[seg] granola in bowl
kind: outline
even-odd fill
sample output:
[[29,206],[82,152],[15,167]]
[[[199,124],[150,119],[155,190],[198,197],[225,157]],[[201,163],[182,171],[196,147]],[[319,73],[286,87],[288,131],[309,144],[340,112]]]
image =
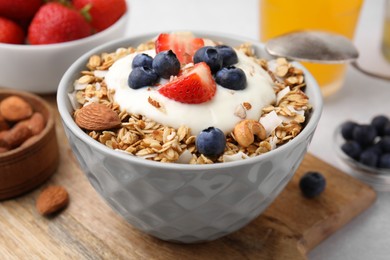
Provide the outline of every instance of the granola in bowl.
[[[192,56],[197,56],[196,51],[205,46],[224,46],[222,43],[202,38],[203,45],[193,36],[184,36],[186,42],[189,38],[198,45],[189,58],[186,51],[184,56],[179,49],[175,55],[180,63],[180,70],[174,75],[160,79],[150,86],[129,88],[127,79],[133,70],[132,63],[138,54],[144,53],[153,58],[159,53],[166,50],[160,50],[162,43],[161,36],[135,47],[120,48],[113,52],[90,56],[87,66],[88,70],[82,71],[80,76],[74,83],[74,91],[69,95],[74,109],[74,120],[90,137],[111,148],[149,160],[164,162],[199,164],[234,161],[260,155],[277,148],[297,136],[304,127],[306,118],[312,107],[304,91],[305,80],[303,71],[282,58],[269,61],[255,56],[250,44],[233,46],[238,59],[232,66],[243,69],[246,77],[244,89],[226,89],[217,83],[213,94],[200,101],[189,101],[174,97],[160,90],[169,86],[176,85],[184,78],[189,78],[199,69],[201,62],[194,64]],[[199,135],[210,127],[221,129],[224,135],[223,151],[215,156],[210,156],[200,152],[196,142]],[[212,80],[218,82],[216,72],[211,70]],[[255,83],[260,80],[263,90]],[[223,116],[227,120],[218,120],[218,116]],[[203,69],[200,75],[204,75]]]

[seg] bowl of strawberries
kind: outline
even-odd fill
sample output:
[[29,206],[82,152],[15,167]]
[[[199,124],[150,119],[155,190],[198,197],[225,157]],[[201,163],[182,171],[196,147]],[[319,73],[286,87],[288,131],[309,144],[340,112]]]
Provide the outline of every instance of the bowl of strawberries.
[[0,87],[29,91],[40,94],[55,93],[59,82],[66,69],[80,56],[87,51],[106,42],[124,36],[128,17],[128,6],[125,0],[55,0],[51,1],[37,0],[22,0],[14,1],[0,0],[0,68]]

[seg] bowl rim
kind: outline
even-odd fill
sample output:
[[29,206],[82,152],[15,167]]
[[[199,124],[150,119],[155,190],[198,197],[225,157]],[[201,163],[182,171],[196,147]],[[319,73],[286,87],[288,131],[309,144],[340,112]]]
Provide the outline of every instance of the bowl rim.
[[[87,52],[77,59],[67,70],[64,74],[59,84],[57,91],[57,103],[62,122],[72,133],[91,147],[100,151],[108,156],[114,156],[131,163],[154,168],[188,171],[197,171],[236,167],[243,165],[252,164],[262,160],[266,160],[271,157],[276,153],[281,152],[298,143],[303,141],[311,131],[315,131],[323,109],[323,101],[321,92],[317,82],[305,67],[298,63],[294,62],[299,68],[303,69],[305,75],[305,79],[309,84],[312,94],[311,99],[316,106],[314,107],[309,120],[302,131],[292,140],[276,149],[263,154],[242,160],[221,163],[196,165],[189,164],[169,163],[156,162],[133,156],[124,152],[118,152],[100,143],[89,136],[80,128],[76,124],[67,108],[65,100],[68,98],[68,88],[75,78],[76,73],[81,71],[80,67],[85,66],[90,56],[104,52],[113,51],[121,46],[128,46],[135,42],[140,42],[147,39],[152,39],[158,35],[161,32],[155,32],[140,34],[133,37],[128,37],[108,42]],[[224,39],[246,43],[248,42],[264,50],[264,45],[258,41],[244,37],[225,33],[218,32],[189,30],[199,37],[210,38]]]
[[23,51],[35,51],[46,50],[59,49],[67,47],[77,46],[80,44],[86,44],[92,41],[100,39],[105,37],[127,22],[129,15],[129,5],[126,0],[126,10],[124,14],[112,25],[104,30],[100,31],[89,36],[79,39],[65,42],[48,44],[35,45],[25,44],[14,44],[0,43],[0,49],[8,50]]

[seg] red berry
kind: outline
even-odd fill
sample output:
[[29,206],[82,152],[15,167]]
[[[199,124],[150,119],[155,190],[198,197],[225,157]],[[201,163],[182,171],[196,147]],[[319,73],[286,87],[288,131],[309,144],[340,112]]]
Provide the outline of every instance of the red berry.
[[199,49],[204,46],[204,42],[202,38],[196,38],[190,33],[178,33],[166,34],[164,33],[159,35],[155,43],[156,49],[156,53],[168,50],[172,50],[176,55],[179,60],[182,64],[187,64],[192,62],[195,52]]
[[176,79],[167,83],[158,90],[161,94],[169,98],[179,102],[190,104],[197,104],[202,103],[208,101],[215,95],[216,89],[216,84],[213,78],[209,66],[204,62],[200,62],[195,65],[193,69],[183,74]]
[[81,10],[87,7],[89,14],[91,18],[91,25],[97,32],[101,31],[109,27],[113,24],[125,13],[127,8],[125,0],[73,0],[73,4],[76,9]]
[[0,42],[2,43],[17,44],[23,44],[24,42],[24,34],[23,30],[19,25],[12,21],[8,19],[1,17],[0,18]]
[[3,16],[7,17],[11,19],[20,19],[22,20],[31,19],[43,3],[43,1],[41,0],[0,0],[0,15]]
[[38,10],[31,23],[28,30],[28,40],[30,44],[48,44],[64,42],[80,39],[91,35],[91,30],[90,26],[79,12],[58,3],[53,2],[44,5]]

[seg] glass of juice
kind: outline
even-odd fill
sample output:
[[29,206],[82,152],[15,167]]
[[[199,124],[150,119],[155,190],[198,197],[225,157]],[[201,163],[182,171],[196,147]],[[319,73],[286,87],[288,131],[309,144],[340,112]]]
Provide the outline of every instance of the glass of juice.
[[390,0],[387,0],[385,4],[385,13],[384,22],[383,33],[382,50],[384,55],[386,59],[390,62]]
[[[264,42],[274,37],[288,32],[300,30],[320,30],[329,31],[341,34],[352,40],[354,35],[355,29],[359,16],[363,0],[298,0],[294,1],[282,0],[260,0],[260,39]],[[302,64],[311,72],[318,82],[324,97],[330,96],[339,90],[343,86],[346,64],[318,64],[306,62]]]

